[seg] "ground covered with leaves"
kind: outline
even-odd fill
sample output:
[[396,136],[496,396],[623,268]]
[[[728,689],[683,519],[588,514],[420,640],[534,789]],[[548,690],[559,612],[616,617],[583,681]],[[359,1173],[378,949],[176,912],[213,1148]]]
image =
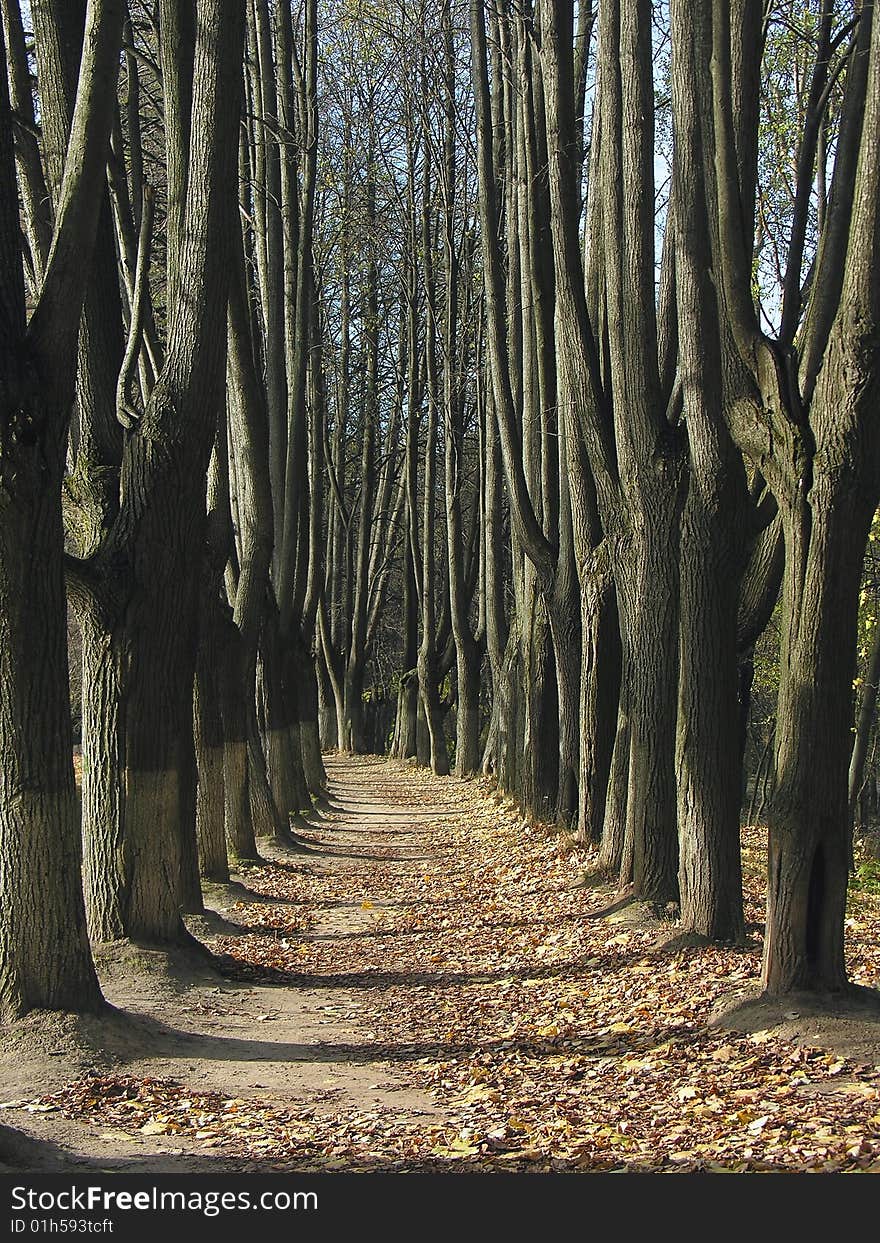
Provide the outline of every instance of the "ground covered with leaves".
[[[386,761],[333,759],[334,809],[305,836],[310,853],[240,873],[252,897],[225,914],[239,928],[209,941],[229,981],[319,991],[327,1038],[314,1041],[314,1056],[345,1066],[363,1063],[427,1091],[434,1107],[426,1118],[384,1105],[323,1108],[200,1090],[180,1079],[140,1079],[123,1073],[84,1077],[19,1107],[55,1111],[88,1124],[147,1135],[182,1136],[249,1169],[358,1169],[510,1171],[880,1171],[880,1072],[871,1055],[850,1056],[794,1038],[795,1009],[782,1025],[737,1032],[711,1021],[756,984],[760,964],[765,836],[756,828],[743,834],[749,942],[744,948],[669,947],[677,929],[634,904],[597,918],[592,913],[615,903],[613,886],[593,874],[594,858],[567,836],[530,828],[482,782],[461,783]],[[870,884],[853,884],[847,930],[851,978],[870,989],[880,985],[880,896]],[[880,1025],[866,1017],[869,1052],[873,1024],[880,1062]],[[334,1026],[343,1021],[357,1036],[339,1037]]]

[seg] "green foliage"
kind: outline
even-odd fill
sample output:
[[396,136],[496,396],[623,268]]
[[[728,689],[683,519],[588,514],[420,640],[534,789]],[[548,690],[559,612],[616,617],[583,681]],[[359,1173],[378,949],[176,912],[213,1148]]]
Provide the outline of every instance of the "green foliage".
[[873,859],[867,859],[859,863],[851,880],[851,888],[858,891],[880,897],[880,861]]

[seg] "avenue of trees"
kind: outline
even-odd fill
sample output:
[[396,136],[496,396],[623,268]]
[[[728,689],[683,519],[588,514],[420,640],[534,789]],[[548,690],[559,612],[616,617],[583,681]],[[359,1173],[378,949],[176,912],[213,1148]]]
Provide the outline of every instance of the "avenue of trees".
[[[0,88],[0,1013],[102,1006],[90,945],[128,938],[151,945],[192,945],[181,915],[202,909],[201,877],[221,882],[269,836],[289,847],[327,794],[322,749],[386,753],[464,778],[488,773],[526,815],[577,834],[632,898],[680,912],[680,930],[724,943],[744,940],[740,819],[759,789],[770,841],[763,988],[772,994],[845,991],[844,922],[854,816],[873,781],[873,722],[880,657],[870,534],[880,495],[880,25],[871,0],[84,0],[0,0],[6,70]],[[74,780],[72,717],[82,730],[81,799]]]

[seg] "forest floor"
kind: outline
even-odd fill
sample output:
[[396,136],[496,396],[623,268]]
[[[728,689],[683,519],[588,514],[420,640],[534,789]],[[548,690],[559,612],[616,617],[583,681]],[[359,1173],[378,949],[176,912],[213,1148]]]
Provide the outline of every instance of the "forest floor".
[[[187,922],[215,956],[213,963],[129,946],[100,947],[96,961],[111,1011],[93,1019],[35,1013],[1,1033],[0,1170],[166,1172],[379,1170],[518,1171],[660,1170],[880,1170],[880,1018],[867,1002],[825,1015],[797,999],[780,1008],[754,1001],[762,935],[764,834],[751,828],[743,833],[749,944],[729,949],[681,943],[673,921],[658,920],[644,905],[620,902],[611,883],[593,872],[594,858],[567,835],[530,828],[481,781],[460,782],[384,759],[327,757],[332,802],[304,835],[304,854],[269,848],[264,865],[238,869],[232,885],[207,887],[206,913]],[[873,990],[880,984],[880,886],[868,882],[853,886],[847,928],[851,978]]]

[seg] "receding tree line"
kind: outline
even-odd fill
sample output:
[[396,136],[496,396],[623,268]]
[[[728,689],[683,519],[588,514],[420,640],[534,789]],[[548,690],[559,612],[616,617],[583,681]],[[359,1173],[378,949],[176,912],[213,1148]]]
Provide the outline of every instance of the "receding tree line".
[[[322,749],[387,752],[463,778],[489,773],[526,814],[575,832],[634,899],[680,910],[682,930],[725,943],[744,939],[739,834],[755,646],[776,609],[781,636],[774,737],[760,763],[770,772],[768,911],[762,986],[772,994],[846,989],[843,936],[854,805],[868,760],[880,647],[876,642],[856,718],[853,685],[864,552],[880,494],[877,370],[880,287],[880,26],[862,0],[673,0],[656,14],[648,0],[399,0],[392,6],[361,0],[0,0],[6,67],[0,111],[0,1009],[10,1018],[34,1008],[97,1009],[102,1003],[90,945],[122,939],[193,947],[181,915],[202,909],[201,879],[228,881],[230,862],[255,860],[266,837],[292,847],[327,795]],[[69,658],[81,662],[82,800],[74,780]]]

